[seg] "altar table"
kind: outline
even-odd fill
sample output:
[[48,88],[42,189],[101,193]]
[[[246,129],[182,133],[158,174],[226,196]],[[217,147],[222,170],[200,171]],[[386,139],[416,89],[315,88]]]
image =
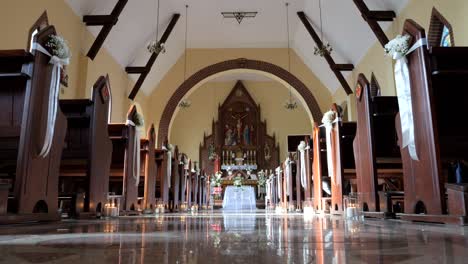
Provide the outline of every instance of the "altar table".
[[255,192],[254,187],[250,186],[244,186],[240,187],[232,186],[227,186],[224,194],[223,205],[224,210],[256,210],[256,203]]

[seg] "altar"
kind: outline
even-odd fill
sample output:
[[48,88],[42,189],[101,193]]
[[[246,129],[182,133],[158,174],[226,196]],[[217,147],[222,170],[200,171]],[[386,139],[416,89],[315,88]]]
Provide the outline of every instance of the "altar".
[[232,186],[227,186],[224,195],[222,207],[223,207],[223,210],[256,210],[256,203],[255,190],[253,186],[244,186],[240,187]]

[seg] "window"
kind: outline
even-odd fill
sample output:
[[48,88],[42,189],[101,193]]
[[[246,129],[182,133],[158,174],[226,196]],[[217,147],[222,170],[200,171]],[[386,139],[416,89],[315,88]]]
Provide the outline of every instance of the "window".
[[429,45],[432,47],[450,47],[455,46],[453,30],[451,25],[446,18],[442,16],[442,15],[437,9],[433,8],[428,36]]

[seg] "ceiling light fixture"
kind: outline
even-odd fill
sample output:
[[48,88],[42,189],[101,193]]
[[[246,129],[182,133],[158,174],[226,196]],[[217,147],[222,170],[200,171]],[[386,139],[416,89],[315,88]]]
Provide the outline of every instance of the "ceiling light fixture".
[[[184,74],[183,78],[184,82],[186,81],[187,65],[187,42],[188,36],[187,38],[188,32],[188,7],[190,6],[186,5],[186,12],[185,20],[186,18],[185,31],[185,44],[184,63]],[[178,106],[181,108],[185,109],[190,107],[191,106],[191,102],[189,100],[183,99],[182,99],[179,104]]]
[[326,45],[324,44],[323,31],[322,12],[321,0],[319,0],[319,4],[320,20],[321,39],[322,44],[321,47],[316,46],[314,49],[314,55],[323,57],[324,55],[329,54],[334,50],[328,42]]
[[157,16],[156,35],[155,40],[151,42],[150,43],[147,47],[147,48],[150,53],[154,53],[158,54],[161,53],[165,53],[166,49],[165,48],[165,43],[160,43],[162,42],[158,41],[159,35],[159,30],[160,6],[160,2],[161,1],[157,0]]
[[[286,8],[286,26],[287,38],[288,46],[287,50],[288,54],[288,72],[291,72],[291,65],[290,46],[290,41],[289,22],[289,8],[288,10],[289,3],[287,3],[285,4]],[[292,95],[291,86],[289,89],[289,99],[285,102],[284,107],[288,110],[295,110],[298,106],[297,107],[297,102],[293,99]]]
[[225,18],[235,18],[239,25],[243,20],[245,18],[255,18],[258,13],[259,12],[249,12],[239,11],[237,12],[221,12],[222,16]]

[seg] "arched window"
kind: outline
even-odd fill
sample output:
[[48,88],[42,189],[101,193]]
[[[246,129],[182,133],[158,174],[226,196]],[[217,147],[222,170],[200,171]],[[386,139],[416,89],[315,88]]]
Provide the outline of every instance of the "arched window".
[[433,8],[431,18],[429,31],[428,36],[429,45],[432,47],[450,47],[455,46],[453,30],[451,25],[445,17],[443,17],[441,13],[435,8]]

